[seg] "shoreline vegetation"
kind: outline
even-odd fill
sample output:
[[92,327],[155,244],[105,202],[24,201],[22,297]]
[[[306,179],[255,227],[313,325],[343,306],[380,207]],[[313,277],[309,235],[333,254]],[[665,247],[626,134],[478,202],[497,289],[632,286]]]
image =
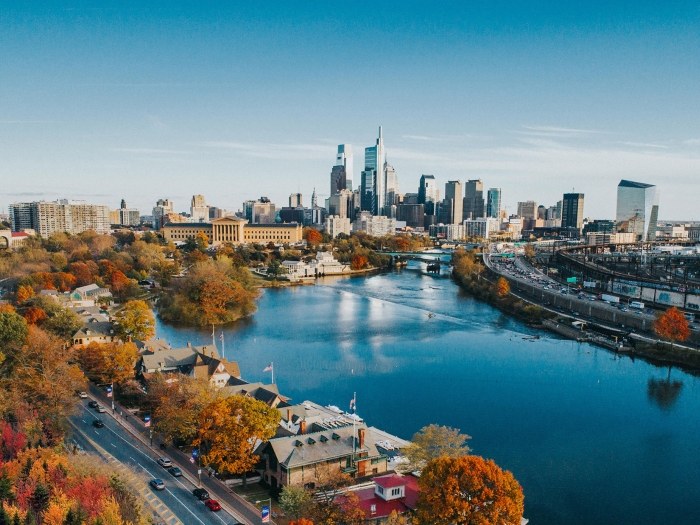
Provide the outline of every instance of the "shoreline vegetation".
[[[543,330],[550,331],[541,322],[545,319],[556,319],[556,314],[536,305],[529,304],[510,293],[510,287],[507,280],[494,274],[483,265],[474,252],[458,249],[453,253],[454,267],[452,277],[459,287],[477,299],[485,302],[523,321],[528,325]],[[671,364],[681,366],[689,372],[700,372],[700,352],[680,346],[675,346],[665,342],[657,343],[636,343],[630,352],[624,352],[629,355],[642,358],[653,364],[665,366]],[[566,337],[562,332],[555,332],[559,335]],[[595,341],[591,339],[590,343],[596,345]],[[610,349],[600,345],[603,348]]]

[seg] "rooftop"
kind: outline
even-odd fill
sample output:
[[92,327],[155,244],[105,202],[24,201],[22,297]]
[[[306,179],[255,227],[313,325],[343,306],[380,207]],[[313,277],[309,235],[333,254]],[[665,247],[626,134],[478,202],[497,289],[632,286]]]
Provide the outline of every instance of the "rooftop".
[[654,185],[650,184],[642,183],[626,180],[621,180],[618,186],[619,187],[639,188],[644,189],[652,187],[654,187]]

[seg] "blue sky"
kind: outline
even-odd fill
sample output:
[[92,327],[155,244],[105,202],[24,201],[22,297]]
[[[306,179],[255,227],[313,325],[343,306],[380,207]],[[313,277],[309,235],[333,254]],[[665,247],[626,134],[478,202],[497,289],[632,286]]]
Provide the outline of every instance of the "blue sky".
[[586,216],[614,218],[616,183],[623,177],[660,186],[662,219],[700,219],[697,203],[700,175],[700,8],[696,3],[596,2],[484,2],[381,2],[255,3],[223,6],[204,2],[94,2],[22,4],[3,1],[0,10],[0,208],[16,200],[80,198],[117,207],[121,198],[147,214],[157,198],[174,198],[178,210],[185,210],[193,193],[203,193],[211,205],[238,210],[243,200],[267,195],[280,207],[291,192],[302,191],[307,205],[314,186],[322,200],[326,195],[337,143],[351,143],[355,151],[355,181],[359,181],[364,149],[374,143],[378,126],[383,125],[387,154],[398,173],[401,192],[415,192],[421,173],[434,173],[441,185],[448,180],[481,178],[486,187],[502,187],[505,204],[514,212],[517,201],[532,199],[549,206],[571,189],[586,193]]

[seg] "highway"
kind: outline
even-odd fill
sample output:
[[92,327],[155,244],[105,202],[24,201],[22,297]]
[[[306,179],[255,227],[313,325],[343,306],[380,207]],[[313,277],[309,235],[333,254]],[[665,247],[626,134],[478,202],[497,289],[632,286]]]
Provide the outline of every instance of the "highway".
[[[161,522],[170,525],[184,524],[201,525],[227,525],[239,523],[224,509],[217,512],[210,511],[203,503],[193,496],[192,490],[197,487],[184,477],[175,478],[167,470],[156,463],[157,457],[124,429],[109,414],[100,414],[88,407],[86,398],[79,414],[71,418],[74,428],[73,439],[87,451],[101,455],[99,448],[103,449],[120,464],[125,466],[135,474],[142,486],[134,487],[143,493],[144,486],[154,494],[167,509],[161,513]],[[155,491],[148,486],[148,481],[153,478],[159,478],[165,482],[165,490]],[[98,417],[106,425],[102,428],[96,428],[92,423]],[[167,513],[168,508],[173,514]],[[113,466],[118,466],[112,461]]]

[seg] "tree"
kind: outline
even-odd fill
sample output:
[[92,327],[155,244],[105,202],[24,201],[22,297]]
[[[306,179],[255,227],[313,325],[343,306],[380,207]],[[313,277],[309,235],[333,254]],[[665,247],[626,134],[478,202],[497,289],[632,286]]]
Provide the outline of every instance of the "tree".
[[275,278],[280,275],[284,273],[286,269],[281,264],[278,259],[274,259],[269,262],[267,269],[268,276]]
[[304,518],[300,518],[300,519],[290,522],[290,524],[288,525],[314,525],[313,522]]
[[406,471],[422,470],[429,461],[442,457],[456,458],[466,455],[471,451],[465,442],[472,438],[465,434],[460,434],[458,429],[432,424],[423,428],[413,436],[411,444],[405,451],[408,462],[401,470]]
[[476,456],[462,456],[457,458],[441,457],[430,461],[423,470],[418,482],[421,489],[414,521],[417,525],[519,525],[522,517],[524,496],[521,487],[509,471],[503,471],[492,461]]
[[354,270],[358,270],[362,269],[366,267],[369,259],[365,256],[360,254],[355,254],[351,260],[351,268]]
[[89,267],[85,262],[75,262],[70,264],[68,270],[76,279],[76,283],[79,287],[88,285],[93,283],[94,279],[94,276]]
[[386,525],[409,525],[408,519],[403,515],[394,510],[392,511],[387,520]]
[[243,474],[249,471],[256,465],[258,457],[253,454],[257,439],[264,442],[274,436],[281,417],[280,411],[257,399],[236,395],[223,399],[218,399],[203,409],[198,418],[199,430],[195,444],[200,446],[201,459],[207,464],[215,465],[221,473]]
[[93,342],[88,345],[77,348],[77,357],[83,371],[87,377],[100,384],[115,383],[120,383],[134,376],[134,365],[139,355],[136,345],[132,342],[122,343],[103,343]]
[[27,332],[27,324],[25,319],[13,311],[2,311],[0,314],[0,350],[4,350],[8,345],[18,345],[24,342]]
[[160,285],[160,286],[165,287],[169,286],[174,276],[179,273],[179,269],[176,263],[164,260],[156,264],[152,271],[152,275]]
[[532,262],[535,256],[535,248],[533,244],[531,243],[527,243],[524,247],[524,256],[528,261]]
[[657,334],[661,337],[667,339],[671,342],[672,346],[675,341],[686,341],[690,336],[690,331],[689,324],[683,313],[675,307],[670,307],[664,314],[657,318],[654,324],[654,328]]
[[34,325],[38,325],[42,323],[47,318],[47,314],[43,309],[36,307],[29,307],[24,313],[24,317],[28,324]]
[[122,271],[117,270],[112,273],[110,280],[111,282],[110,289],[112,293],[119,301],[123,301],[128,295],[130,291],[131,286],[131,282]]
[[166,440],[177,442],[189,445],[196,439],[199,426],[198,418],[203,409],[222,395],[222,390],[212,385],[208,379],[185,376],[180,377],[178,381],[168,381],[167,377],[161,374],[157,374],[149,381],[147,402],[151,407],[154,420],[154,430],[163,435]]
[[323,238],[320,232],[313,228],[309,228],[306,234],[306,240],[308,245],[315,245],[321,242]]
[[22,304],[31,298],[35,296],[34,291],[32,287],[28,285],[23,285],[18,288],[16,294],[16,300],[17,304]]
[[[68,339],[84,324],[75,311],[67,308],[55,303],[50,299],[45,299],[42,305],[47,314],[47,318],[41,327],[64,340]],[[53,304],[49,304],[50,300]]]
[[499,298],[507,297],[510,292],[510,286],[508,282],[504,277],[500,277],[496,283],[496,292]]
[[122,341],[142,341],[150,339],[155,336],[155,319],[153,313],[144,301],[137,300],[133,300],[126,303],[120,311],[115,316],[118,324],[115,327],[117,335]]
[[278,498],[280,506],[285,513],[298,520],[305,510],[311,500],[311,495],[304,488],[292,485],[285,486]]

